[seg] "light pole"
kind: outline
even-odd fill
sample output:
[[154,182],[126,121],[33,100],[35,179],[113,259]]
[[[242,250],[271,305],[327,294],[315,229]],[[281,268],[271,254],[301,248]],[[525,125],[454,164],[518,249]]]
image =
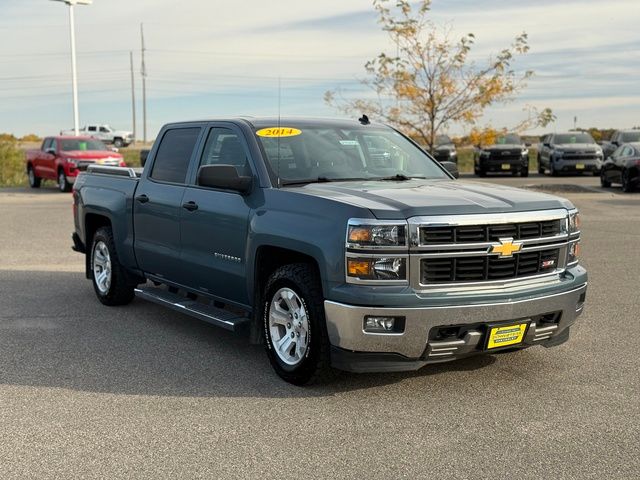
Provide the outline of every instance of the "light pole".
[[74,5],[90,5],[93,0],[51,0],[62,2],[69,6],[70,37],[71,49],[72,84],[73,107],[74,121],[74,132],[77,137],[79,134],[79,122],[78,103],[77,80],[76,58],[75,39],[74,10]]

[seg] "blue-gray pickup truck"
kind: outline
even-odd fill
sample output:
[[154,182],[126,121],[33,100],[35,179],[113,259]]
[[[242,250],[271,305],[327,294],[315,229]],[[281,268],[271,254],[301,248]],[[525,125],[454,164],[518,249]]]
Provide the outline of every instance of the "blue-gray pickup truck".
[[168,124],[162,128],[142,170],[97,166],[80,175],[74,186],[74,249],[85,254],[87,279],[91,279],[98,298],[104,305],[124,305],[137,296],[234,331],[245,329],[250,341],[264,344],[273,369],[285,380],[298,385],[328,378],[333,369],[361,372],[414,370],[426,365],[481,354],[521,349],[536,345],[555,346],[567,341],[570,327],[584,308],[588,274],[578,262],[580,235],[578,211],[568,200],[536,192],[458,180],[403,133],[363,118],[359,121],[276,118],[241,118]]

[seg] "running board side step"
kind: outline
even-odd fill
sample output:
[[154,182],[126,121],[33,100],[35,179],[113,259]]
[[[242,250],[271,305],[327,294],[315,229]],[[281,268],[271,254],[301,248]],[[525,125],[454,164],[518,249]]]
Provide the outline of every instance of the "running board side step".
[[238,314],[212,305],[208,305],[168,291],[161,288],[151,287],[135,288],[135,295],[140,298],[163,306],[225,329],[236,332],[242,329],[244,325],[249,325],[250,319]]

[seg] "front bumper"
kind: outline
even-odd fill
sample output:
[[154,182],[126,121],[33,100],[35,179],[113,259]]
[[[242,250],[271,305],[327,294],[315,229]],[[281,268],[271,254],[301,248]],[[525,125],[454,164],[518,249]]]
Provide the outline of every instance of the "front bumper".
[[480,159],[480,165],[486,172],[497,173],[508,173],[519,172],[527,167],[528,158],[522,158],[520,159],[507,159],[503,160],[497,159]]
[[[452,360],[484,352],[489,324],[529,322],[528,328],[520,348],[538,344],[553,346],[564,342],[568,337],[569,328],[582,312],[586,295],[587,284],[585,283],[566,291],[520,300],[481,304],[402,308],[357,306],[328,301],[324,305],[329,337],[332,348],[332,363],[334,367],[345,370],[361,372],[370,371],[394,371],[415,370],[427,364]],[[405,328],[403,333],[378,334],[364,333],[363,328],[363,318],[369,316],[405,316]],[[454,336],[443,339],[433,335],[440,327],[458,327]]]

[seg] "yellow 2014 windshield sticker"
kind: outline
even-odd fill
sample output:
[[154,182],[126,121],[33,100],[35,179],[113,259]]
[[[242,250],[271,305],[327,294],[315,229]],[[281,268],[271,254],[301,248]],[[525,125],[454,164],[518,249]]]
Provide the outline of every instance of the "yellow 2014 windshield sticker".
[[268,128],[264,128],[257,131],[256,134],[261,137],[269,137],[273,138],[284,137],[288,137],[300,135],[302,131],[298,129],[290,127],[270,127]]

